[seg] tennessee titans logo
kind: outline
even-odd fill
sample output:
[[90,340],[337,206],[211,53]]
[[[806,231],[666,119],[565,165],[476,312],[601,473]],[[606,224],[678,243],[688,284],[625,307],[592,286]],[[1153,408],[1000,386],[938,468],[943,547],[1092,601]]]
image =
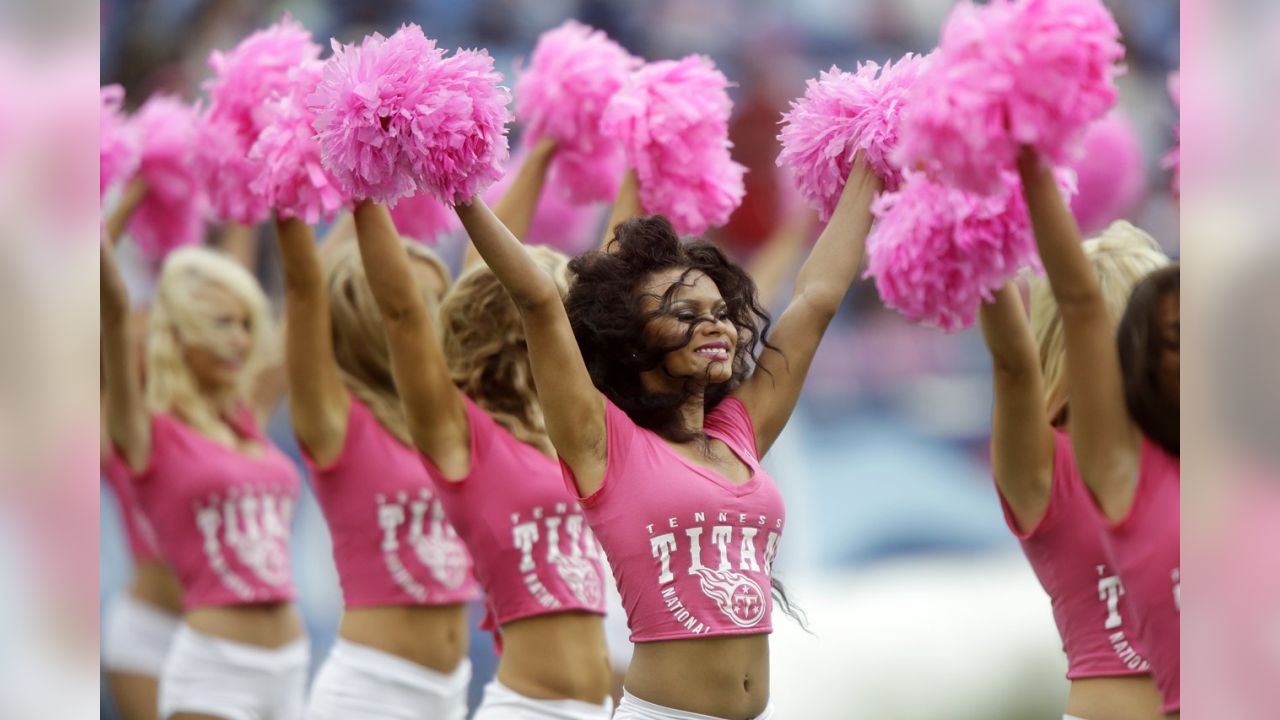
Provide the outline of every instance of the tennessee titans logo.
[[425,535],[416,539],[413,543],[416,556],[423,565],[427,567],[433,577],[448,589],[452,590],[458,588],[466,580],[468,567],[468,555],[459,541],[453,538]]
[[696,568],[702,591],[716,603],[722,613],[738,626],[746,628],[753,627],[763,619],[766,608],[765,597],[758,584],[747,576],[730,570],[718,571],[703,567]]
[[564,555],[558,555],[552,559],[559,575],[580,602],[589,607],[598,607],[602,604],[603,590],[601,578],[593,563],[580,557],[575,557]]

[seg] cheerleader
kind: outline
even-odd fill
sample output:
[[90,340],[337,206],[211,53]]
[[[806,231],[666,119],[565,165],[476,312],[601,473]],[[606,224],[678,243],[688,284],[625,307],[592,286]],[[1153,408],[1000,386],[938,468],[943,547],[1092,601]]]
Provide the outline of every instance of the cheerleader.
[[[160,673],[172,639],[181,622],[181,591],[172,570],[160,555],[154,531],[142,510],[131,482],[128,468],[112,450],[106,423],[102,422],[101,474],[116,500],[132,567],[132,578],[126,591],[112,600],[105,615],[102,634],[102,663],[109,693],[116,708],[125,720],[154,720],[157,712],[157,692]],[[105,222],[106,241],[114,247],[132,214],[146,193],[146,185],[137,178],[126,186],[116,207]],[[134,327],[141,314],[130,313],[129,343],[136,343]],[[103,391],[108,386],[103,376]]]
[[289,561],[289,531],[300,479],[294,466],[258,429],[275,394],[256,400],[251,390],[270,350],[270,330],[265,297],[253,277],[233,261],[198,247],[171,252],[163,266],[151,312],[144,388],[127,328],[130,302],[109,246],[102,246],[101,313],[106,386],[105,411],[107,433],[143,511],[152,526],[160,553],[169,561],[181,587],[183,617],[160,673],[158,707],[161,718],[301,718],[308,661],[308,644],[293,602],[294,592]]
[[1068,386],[1072,389],[1068,429],[1078,472],[1103,524],[1102,544],[1121,583],[1132,612],[1134,633],[1149,662],[1160,699],[1160,711],[1171,717],[1179,716],[1179,614],[1180,608],[1179,513],[1179,272],[1176,265],[1154,271],[1135,288],[1116,331],[1105,295],[1080,245],[1078,228],[1054,183],[1052,173],[1029,149],[1020,157],[1019,168],[1041,258],[1062,319]]
[[633,218],[617,225],[609,252],[588,253],[569,264],[575,283],[563,304],[554,282],[479,199],[457,210],[472,240],[509,293],[522,318],[548,430],[571,490],[580,498],[589,523],[609,555],[636,646],[616,718],[769,718],[774,714],[769,701],[768,634],[771,630],[771,570],[785,522],[782,496],[759,462],[782,430],[794,406],[819,341],[856,274],[871,221],[870,204],[881,184],[859,155],[836,211],[799,273],[791,302],[772,333],[749,276],[706,241],[682,242],[664,217]]
[[[1149,674],[1149,664],[1138,647],[1131,602],[1104,551],[1091,501],[1076,467],[1067,430],[1068,398],[1062,318],[1047,282],[1036,281],[1031,288],[1031,325],[1027,322],[1017,288],[1010,283],[979,311],[983,335],[992,357],[994,398],[991,454],[995,481],[1004,515],[1049,598],[1068,662],[1067,679],[1071,682],[1065,709],[1067,719],[1109,720],[1141,720],[1156,717],[1159,700]],[[1146,275],[1170,262],[1148,234],[1121,220],[1082,247],[1104,299],[1109,322],[1117,322],[1133,289]]]
[[[363,263],[386,330],[394,380],[399,392],[408,430],[453,525],[474,559],[475,573],[486,594],[486,628],[494,629],[502,651],[496,677],[487,687],[476,720],[537,717],[590,720],[611,716],[610,673],[602,621],[604,597],[601,550],[562,480],[532,379],[527,342],[518,312],[491,271],[480,264],[463,273],[443,299],[437,321],[416,288],[408,258],[384,207],[367,201],[357,205],[354,215]],[[532,248],[535,272],[546,274],[558,299],[567,287],[565,256],[544,248]],[[536,152],[548,158],[552,146],[543,143]]]

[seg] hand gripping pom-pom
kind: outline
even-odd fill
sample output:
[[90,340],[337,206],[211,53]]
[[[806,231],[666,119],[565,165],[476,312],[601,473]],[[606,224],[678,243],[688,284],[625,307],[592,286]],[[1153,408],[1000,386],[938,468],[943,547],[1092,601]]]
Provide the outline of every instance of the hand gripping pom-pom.
[[622,144],[638,178],[640,202],[647,213],[666,215],[680,234],[702,234],[708,227],[722,225],[741,202],[745,191],[743,181],[744,167],[731,159],[727,125],[732,105],[727,93],[728,81],[706,56],[693,55],[678,61],[660,61],[649,64],[634,73],[626,85],[614,95],[606,109],[603,124],[604,132]]
[[510,120],[509,95],[487,52],[463,50],[448,58],[416,25],[405,25],[388,39],[376,34],[366,37],[360,46],[334,44],[334,54],[326,63],[321,81],[306,103],[316,115],[314,124],[324,164],[346,194],[357,200],[369,199],[390,204],[400,198],[426,191],[448,206],[470,199],[501,177],[508,151],[505,123]]
[[[878,220],[868,240],[868,276],[873,277],[883,302],[909,320],[952,331],[973,326],[980,304],[1024,267],[1041,268],[1028,214],[1016,172],[1001,173],[1002,192],[985,196],[966,192],[932,180],[922,173],[908,172],[899,191],[880,195],[871,209]],[[1059,184],[1068,195],[1072,189],[1070,174],[1059,173]]]
[[304,104],[304,98],[312,92],[319,81],[322,67],[318,60],[296,68],[290,75],[292,86],[288,94],[269,102],[266,108],[266,123],[248,155],[256,173],[248,188],[283,218],[299,218],[310,224],[331,219],[337,211],[350,205],[347,197],[322,165],[320,148],[312,124],[315,115]]
[[602,132],[601,121],[606,105],[641,62],[600,31],[571,20],[540,36],[531,56],[529,67],[520,71],[516,84],[516,116],[524,126],[526,142],[532,143],[543,137],[551,138],[559,144],[549,172],[558,191],[574,202],[583,203],[612,199],[624,169],[625,160],[621,147],[610,137]]
[[874,62],[861,63],[853,74],[833,68],[808,81],[804,97],[792,102],[790,111],[783,115],[783,127],[778,137],[782,145],[776,164],[792,170],[804,198],[818,211],[822,222],[830,218],[858,151],[863,151],[870,166],[881,179],[887,191],[895,191],[901,182],[901,170],[891,158],[891,152],[897,144],[898,131],[909,90],[927,61],[909,52],[895,64],[889,62],[882,68]]
[[202,123],[202,137],[197,158],[200,171],[205,177],[215,217],[251,225],[264,220],[270,208],[264,197],[249,189],[259,170],[247,155],[273,116],[272,103],[290,92],[293,72],[300,67],[318,60],[321,50],[306,29],[286,14],[277,24],[249,35],[229,52],[212,52],[209,62],[215,76],[205,84],[210,100],[209,110]]
[[131,177],[137,169],[140,157],[140,141],[134,126],[128,122],[121,111],[124,95],[123,89],[118,85],[101,87],[100,136],[100,193],[103,197],[114,185]]
[[1022,145],[1029,145],[1055,165],[1067,164],[1086,127],[1109,112],[1118,97],[1115,81],[1123,51],[1116,22],[1099,0],[996,0],[981,7],[966,1],[957,5],[944,26],[941,45],[911,91],[895,158],[905,167],[921,167],[946,182],[966,190],[987,194],[1003,193],[1000,171],[1012,169]]
[[147,184],[147,192],[131,218],[128,230],[141,252],[151,260],[159,261],[171,250],[181,246],[197,244],[202,241],[207,204],[202,181],[194,169],[193,148],[198,139],[196,109],[170,96],[158,95],[149,99],[132,119],[142,144],[138,174]]

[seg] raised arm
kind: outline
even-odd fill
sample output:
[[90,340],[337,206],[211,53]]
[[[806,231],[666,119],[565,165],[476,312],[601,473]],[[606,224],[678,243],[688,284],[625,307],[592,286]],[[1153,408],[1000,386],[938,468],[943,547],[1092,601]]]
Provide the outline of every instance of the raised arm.
[[289,389],[290,416],[299,441],[318,464],[324,467],[336,459],[344,442],[350,400],[337,364],[332,341],[329,303],[321,261],[312,229],[300,219],[288,219],[276,221],[277,242],[283,271],[285,307],[285,368]]
[[1066,347],[1067,380],[1071,388],[1069,425],[1075,457],[1083,479],[1106,516],[1115,522],[1124,518],[1133,500],[1138,468],[1141,434],[1128,415],[1115,336],[1101,289],[1082,249],[1077,225],[1059,191],[1051,170],[1029,151],[1024,152],[1018,164],[1036,240],[1050,286],[1061,313]]
[[[515,236],[523,241],[528,235],[546,179],[548,170],[556,148],[555,141],[544,137],[538,141],[524,159],[512,183],[493,208],[495,215]],[[463,271],[483,260],[473,244],[468,244],[465,253]]]
[[144,469],[149,459],[151,439],[150,416],[146,406],[133,343],[129,331],[130,306],[127,289],[116,265],[112,250],[104,243],[100,251],[100,307],[102,330],[101,348],[104,380],[107,389],[104,399],[106,406],[104,416],[110,440],[121,453],[127,464],[136,471]]
[[415,445],[449,478],[461,478],[469,472],[470,438],[463,397],[454,384],[428,308],[413,278],[408,257],[386,207],[366,201],[356,206],[354,214],[358,243],[367,278],[383,319],[391,357],[392,373]]
[[617,225],[631,218],[641,215],[643,210],[639,197],[638,186],[638,178],[633,168],[627,168],[617,194],[608,219],[600,246],[601,250],[608,252],[610,244],[614,237],[614,232]]
[[603,478],[606,458],[604,408],[600,393],[595,389],[582,358],[557,287],[552,278],[537,265],[519,242],[480,199],[476,198],[470,205],[458,206],[457,212],[476,248],[511,296],[523,319],[535,383],[543,408],[549,436],[560,457],[574,472],[579,492],[586,496],[598,489]]
[[872,224],[871,201],[881,188],[881,182],[859,154],[847,180],[833,215],[799,272],[790,303],[777,322],[769,341],[776,349],[764,348],[754,374],[734,393],[746,407],[753,421],[759,452],[763,457],[781,432],[792,412],[819,343],[829,323],[837,311],[862,262],[866,239]]
[[983,337],[992,357],[993,394],[991,457],[995,480],[1019,528],[1024,532],[1034,529],[1047,509],[1051,492],[1054,455],[1053,435],[1043,398],[1043,384],[1036,346],[1016,287],[1011,282],[996,292],[994,300],[981,306],[979,316]]
[[133,214],[146,196],[147,188],[145,181],[139,176],[135,176],[124,187],[117,205],[108,216],[105,223],[106,235],[106,241],[114,247],[124,232]]

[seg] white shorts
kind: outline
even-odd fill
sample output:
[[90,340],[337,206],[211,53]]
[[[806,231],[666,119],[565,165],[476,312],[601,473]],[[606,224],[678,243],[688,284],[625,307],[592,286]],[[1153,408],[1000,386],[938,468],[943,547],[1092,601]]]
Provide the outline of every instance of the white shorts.
[[144,675],[158,678],[174,636],[181,624],[181,617],[124,593],[114,599],[107,611],[104,623],[101,642],[102,667],[108,671]]
[[470,660],[465,658],[451,674],[443,674],[381,650],[339,638],[314,680],[306,714],[307,720],[465,720],[467,713],[467,691],[472,672]]
[[270,649],[214,637],[197,631],[184,624],[178,630],[160,677],[159,704],[161,720],[179,712],[207,714],[228,720],[302,720],[309,659],[309,643],[305,636],[279,648]]
[[[665,707],[639,699],[624,689],[622,698],[613,720],[723,720],[712,716]],[[762,712],[752,720],[772,720],[776,717],[771,701]]]
[[612,698],[606,697],[602,703],[594,704],[571,699],[549,700],[528,698],[508,688],[495,679],[486,685],[482,702],[472,720],[609,720],[613,707]]

